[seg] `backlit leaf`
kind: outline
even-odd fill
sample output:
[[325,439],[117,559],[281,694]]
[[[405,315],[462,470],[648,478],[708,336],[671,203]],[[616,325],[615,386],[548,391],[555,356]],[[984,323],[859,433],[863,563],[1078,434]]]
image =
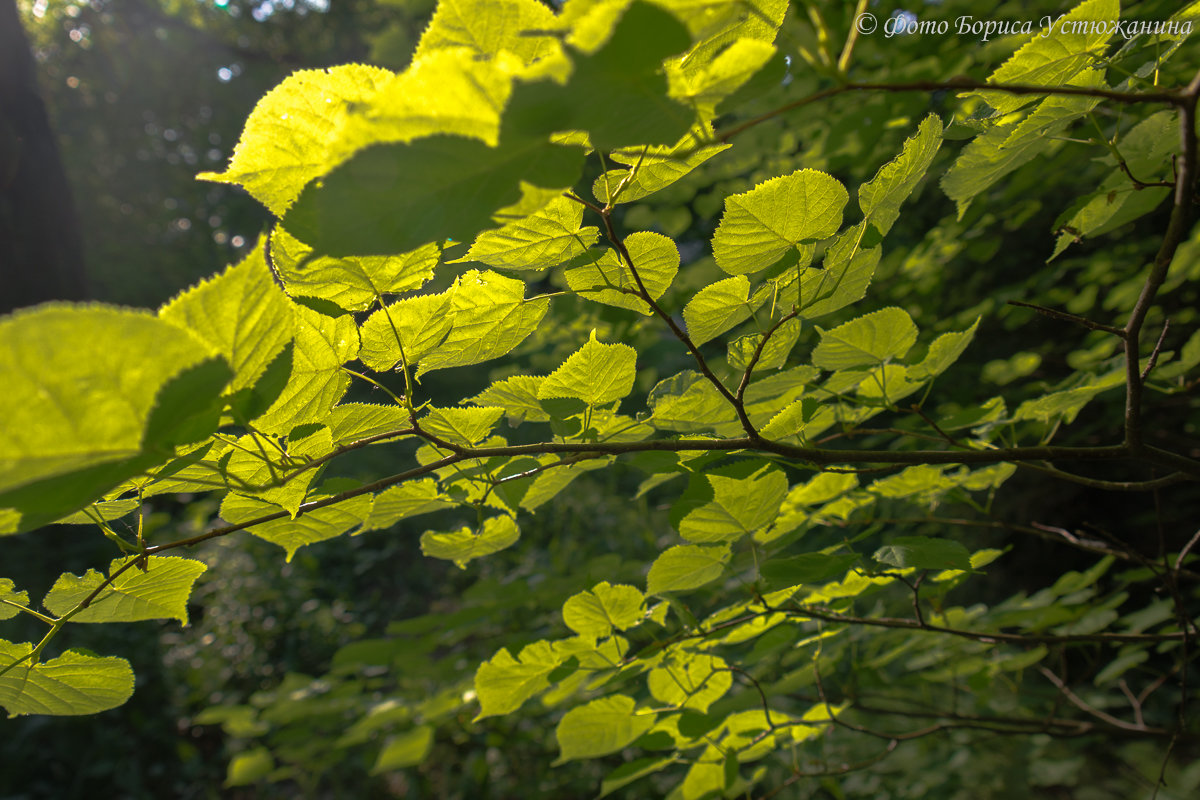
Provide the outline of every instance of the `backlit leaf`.
[[160,317],[190,331],[220,354],[233,370],[234,376],[227,390],[234,391],[252,386],[293,335],[293,306],[276,285],[264,260],[262,247],[258,246],[239,264],[228,269],[216,277],[192,287],[159,310]]
[[[690,43],[686,30],[674,16],[656,6],[636,0],[630,4],[602,48],[591,54],[575,54],[573,75],[564,87],[547,81],[523,87],[515,93],[508,113],[521,129],[536,133],[571,130],[587,131],[593,146],[604,151],[632,145],[672,145],[685,134],[695,120],[690,108],[666,96],[666,80],[660,73],[662,59],[685,50]],[[587,103],[573,102],[578,97],[588,97]]]
[[517,375],[493,383],[481,393],[466,401],[479,406],[502,407],[514,426],[525,420],[536,421],[548,421],[549,417],[538,400],[538,392],[545,377]]
[[549,686],[547,677],[562,661],[563,657],[555,653],[547,642],[542,641],[525,646],[515,658],[503,647],[489,660],[480,665],[475,676],[475,688],[481,707],[477,719],[509,713],[519,708],[526,700]]
[[654,594],[695,589],[721,577],[731,554],[729,547],[724,545],[682,545],[670,548],[659,555],[651,566],[647,579],[647,594]]
[[908,313],[901,309],[890,307],[863,316],[821,334],[821,340],[813,352],[812,364],[825,369],[836,370],[879,364],[893,358],[902,357],[916,341],[917,329]]
[[602,203],[629,203],[651,195],[669,186],[694,170],[701,164],[730,147],[728,144],[706,144],[699,140],[699,136],[694,129],[673,146],[636,147],[612,151],[611,161],[625,164],[628,168],[616,168],[608,170],[596,179],[592,188],[593,195]]
[[565,197],[557,197],[542,209],[527,217],[509,223],[501,228],[481,232],[462,261],[475,261],[497,268],[520,270],[540,270],[558,265],[584,253],[598,239],[598,230],[595,226],[582,227],[584,206]]
[[554,28],[554,13],[546,6],[532,0],[443,0],[438,3],[434,14],[418,45],[414,58],[418,58],[434,50],[446,48],[470,48],[483,57],[494,58],[502,51],[514,53],[526,63],[550,56],[557,49],[557,41],[551,36],[530,34],[536,30],[545,31]]
[[560,752],[556,764],[575,759],[597,757],[618,751],[634,741],[653,726],[655,718],[654,713],[636,713],[634,699],[620,694],[597,699],[567,711],[555,730]]
[[284,227],[322,256],[385,255],[406,252],[444,239],[469,240],[492,225],[492,214],[519,199],[521,180],[543,187],[567,187],[576,179],[583,153],[577,148],[554,145],[542,139],[523,139],[507,135],[496,147],[468,138],[436,135],[406,143],[378,144],[365,148],[327,174],[321,182],[308,186],[283,218]]
[[[370,513],[372,500],[370,496],[360,495],[336,504],[304,513],[293,519],[287,517],[253,525],[247,529],[251,534],[284,548],[288,562],[300,547],[340,536],[364,522]],[[254,498],[230,493],[221,505],[221,515],[228,523],[241,524],[282,511],[280,507]],[[321,495],[310,495],[309,500],[321,499]]]
[[458,280],[450,291],[451,301],[452,327],[440,345],[422,360],[417,373],[418,377],[432,370],[480,363],[508,353],[535,330],[549,308],[549,298],[539,298],[526,301],[524,297],[525,285],[522,281],[505,277],[491,271],[481,272],[470,270]]
[[603,405],[623,398],[632,390],[635,374],[636,351],[625,344],[604,344],[597,341],[594,329],[588,342],[542,382],[538,392],[539,399],[562,398],[576,398],[591,406]]
[[573,595],[563,606],[563,617],[567,626],[582,636],[600,638],[610,635],[613,629],[624,630],[637,625],[644,616],[644,597],[640,590],[628,585],[612,585],[605,581],[596,585],[590,590]]
[[771,522],[776,516],[788,489],[787,477],[776,467],[767,464],[745,478],[715,474],[704,475],[703,479],[711,486],[712,499],[688,512],[679,523],[680,536],[692,542],[703,543],[731,541],[749,534]]
[[749,318],[754,309],[749,301],[749,280],[743,276],[739,275],[718,281],[704,288],[696,294],[683,310],[683,317],[687,325],[687,331],[694,344],[699,345],[726,331]]
[[[1083,24],[1078,32],[1072,22],[1091,22],[1099,20],[1117,20],[1120,16],[1119,0],[1085,0],[1065,15],[1055,18],[1055,25],[1049,36],[1034,36],[1007,61],[989,76],[989,82],[1049,86],[1065,84],[1093,63],[1103,51],[1114,30],[1110,26]],[[985,91],[978,93],[993,109],[1002,114],[1015,110],[1032,101],[1034,96]]]
[[913,191],[926,172],[941,144],[942,126],[940,119],[934,115],[929,115],[921,124],[917,133],[906,141],[901,155],[880,169],[873,179],[859,188],[859,205],[865,219],[871,223],[881,235],[888,232],[898,217],[901,204]]
[[431,243],[401,255],[332,257],[315,255],[309,247],[292,236],[278,225],[270,237],[271,256],[274,269],[292,297],[310,297],[328,301],[347,311],[366,311],[380,296],[419,289],[432,277],[441,255],[439,247]]
[[17,644],[0,640],[0,669],[8,668],[0,677],[0,705],[12,716],[28,714],[53,715],[79,715],[92,714],[122,705],[131,697],[134,689],[134,677],[128,661],[114,657],[97,657],[70,650],[55,658],[31,665],[28,661],[16,663],[31,654],[32,644]]
[[713,237],[713,251],[719,266],[732,276],[756,272],[775,263],[791,249],[802,243],[824,239],[836,233],[841,223],[843,210],[849,198],[844,186],[828,174],[810,169],[803,169],[782,177],[769,179],[748,192],[728,197],[725,202],[725,211]]
[[222,173],[202,172],[200,179],[239,184],[277,215],[282,214],[308,182],[322,174],[347,155],[352,143],[341,142],[337,132],[350,106],[368,101],[380,85],[390,79],[394,73],[375,67],[352,64],[320,70],[302,70],[294,73],[260,100],[249,117],[228,168]]
[[442,293],[405,298],[383,309],[376,310],[359,329],[362,345],[358,358],[374,371],[386,371],[401,363],[407,364],[410,368],[439,346],[453,326],[453,316],[450,312],[452,298],[449,293]]
[[14,509],[0,531],[11,532],[39,526],[82,507],[127,478],[170,459],[173,445],[202,440],[216,428],[220,405],[217,399],[232,373],[220,355],[185,330],[146,313],[103,306],[54,304],[40,306],[0,319],[0,366],[4,387],[0,399],[0,508]]
[[[194,583],[208,567],[198,560],[169,556],[149,556],[142,565],[126,569],[97,595],[88,606],[71,617],[71,621],[84,623],[129,622],[152,619],[176,619],[185,625],[189,622],[187,604]],[[73,610],[82,601],[91,595],[105,580],[97,570],[89,570],[84,576],[78,576],[67,573],[59,576],[42,603],[51,614],[61,616]],[[109,572],[111,576],[130,559],[113,560]]]
[[29,596],[27,591],[17,591],[14,582],[7,578],[0,578],[0,620],[10,619],[21,613],[17,606],[28,607],[29,603]]
[[453,561],[459,568],[464,568],[470,560],[492,554],[513,545],[519,538],[519,530],[514,519],[506,514],[486,519],[479,531],[465,526],[451,533],[425,532],[421,538],[421,552],[427,556]]
[[464,408],[433,409],[419,421],[421,430],[456,445],[465,446],[472,446],[480,442],[488,436],[503,414],[503,408]]
[[634,232],[623,241],[641,280],[641,288],[628,266],[615,250],[594,251],[565,271],[568,286],[579,295],[599,303],[637,311],[645,316],[652,313],[650,306],[639,296],[643,287],[652,300],[658,300],[669,287],[677,274],[680,264],[680,256],[674,242],[661,234],[650,232]]
[[682,650],[676,650],[671,658],[648,674],[648,687],[652,696],[660,702],[705,713],[714,702],[722,697],[732,686],[733,673],[729,670],[725,661],[719,657]]
[[347,390],[350,379],[342,370],[342,365],[358,354],[360,343],[354,319],[349,315],[330,317],[297,305],[294,309],[296,322],[296,334],[292,368],[285,388],[265,414],[256,421],[257,428],[265,431],[287,433],[296,425],[321,421]]
[[403,519],[457,506],[457,502],[441,492],[434,480],[426,478],[421,480],[408,482],[388,488],[376,496],[369,516],[363,527],[363,531],[385,529]]

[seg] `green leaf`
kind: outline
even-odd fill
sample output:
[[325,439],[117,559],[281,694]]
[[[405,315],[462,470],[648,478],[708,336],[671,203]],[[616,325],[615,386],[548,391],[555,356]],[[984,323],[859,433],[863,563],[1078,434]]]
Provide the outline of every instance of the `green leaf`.
[[730,367],[740,372],[745,372],[757,352],[758,358],[753,364],[753,372],[776,369],[783,366],[799,338],[802,325],[798,319],[792,318],[785,321],[774,330],[763,345],[765,334],[761,333],[744,336],[730,342],[728,346],[728,358]]
[[432,243],[399,255],[348,257],[337,258],[313,254],[312,249],[292,236],[281,226],[277,226],[270,238],[271,259],[276,273],[288,292],[295,297],[309,297],[329,301],[345,311],[362,311],[368,309],[380,296],[419,289],[432,277],[441,255],[440,247]]
[[613,629],[624,630],[636,626],[644,617],[644,597],[641,591],[629,585],[611,585],[606,581],[596,585],[590,590],[578,593],[569,598],[563,606],[562,612],[565,624],[581,636],[599,639],[610,635]]
[[0,669],[13,665],[0,675],[0,705],[12,716],[30,714],[53,715],[84,715],[96,713],[122,705],[131,697],[134,689],[134,675],[127,660],[114,657],[96,657],[69,650],[56,658],[31,665],[28,661],[16,663],[32,653],[32,644],[16,644],[0,639]]
[[376,495],[370,514],[362,529],[364,531],[386,529],[403,519],[440,510],[456,507],[458,503],[440,491],[435,480],[427,478],[391,487]]
[[651,566],[647,578],[647,594],[661,594],[666,592],[685,591],[697,588],[715,580],[722,575],[732,552],[727,545],[682,545],[670,548],[659,555]]
[[955,541],[918,536],[894,538],[890,544],[879,549],[873,556],[875,560],[901,568],[932,569],[948,569],[971,570],[970,554],[963,545]]
[[323,174],[352,151],[356,143],[345,141],[338,133],[350,107],[369,101],[379,86],[390,79],[394,73],[376,67],[350,64],[322,70],[303,70],[295,72],[260,100],[248,119],[227,170],[223,173],[202,172],[198,177],[203,180],[239,184],[278,216],[284,212],[308,182]]
[[697,800],[712,796],[714,792],[720,792],[726,788],[727,777],[724,758],[715,746],[709,745],[700,756],[690,766],[680,786],[680,795],[683,800]]
[[799,281],[791,280],[779,291],[783,306],[796,305],[803,319],[813,319],[840,309],[863,298],[881,258],[881,247],[862,248],[868,227],[867,222],[862,222],[839,235],[826,251],[823,269],[804,268]]
[[533,0],[441,0],[418,45],[414,58],[420,58],[434,50],[448,48],[469,48],[480,56],[493,59],[502,52],[512,53],[526,63],[553,56],[559,49],[557,41],[553,36],[535,34],[555,29],[555,17],[550,8]]
[[662,665],[650,671],[647,681],[650,693],[656,700],[669,705],[706,713],[713,702],[724,696],[732,686],[732,674],[723,658],[677,649]]
[[705,66],[694,71],[682,70],[678,85],[673,85],[673,93],[693,103],[714,107],[722,100],[736,91],[768,63],[777,50],[769,42],[753,38],[737,38]]
[[265,778],[274,770],[275,762],[269,750],[264,747],[257,747],[245,752],[237,754],[231,759],[227,769],[226,779],[224,785],[228,788],[251,785]]
[[503,415],[504,411],[500,408],[473,408],[433,409],[419,421],[421,430],[453,444],[470,447],[477,444],[487,437]]
[[302,469],[306,463],[332,452],[332,439],[328,428],[322,425],[297,428],[283,443],[267,440],[255,435],[241,436],[228,454],[220,463],[226,485],[232,490],[281,506],[294,516],[318,473],[315,469]]
[[742,275],[759,271],[777,262],[793,247],[833,236],[840,226],[848,195],[843,185],[827,173],[805,168],[785,176],[769,179],[748,192],[726,197],[724,214],[713,237],[713,251],[719,267],[730,275]]
[[771,418],[766,425],[760,427],[760,432],[764,437],[774,440],[780,440],[801,435],[805,430],[808,424],[821,408],[821,402],[814,397],[805,397],[798,400],[794,400]]
[[216,353],[185,330],[146,313],[96,305],[74,306],[52,303],[0,318],[0,372],[5,376],[0,409],[0,508],[13,509],[0,531],[28,530],[73,512],[133,475],[171,459],[173,446],[204,439],[216,428],[220,406],[219,396],[232,373]]
[[944,475],[948,465],[930,465],[920,464],[905,468],[900,472],[875,481],[865,488],[872,493],[880,496],[894,499],[920,495],[922,502],[955,486],[953,482]]
[[556,729],[556,738],[561,752],[555,764],[577,759],[598,757],[621,750],[654,726],[655,714],[646,712],[635,713],[636,704],[633,698],[623,695],[614,695],[600,698],[571,709],[563,716]]
[[[1081,24],[1079,32],[1069,23],[1116,20],[1120,18],[1119,0],[1086,0],[1064,16],[1056,18],[1054,29],[1049,36],[1034,36],[1007,61],[989,76],[989,82],[1046,86],[1060,86],[1068,83],[1102,55],[1114,29],[1107,25],[1093,25]],[[999,114],[1006,114],[1031,102],[1036,96],[1011,94],[982,90],[978,95]]]
[[773,559],[764,563],[760,569],[761,576],[775,587],[783,588],[792,586],[818,584],[844,575],[846,570],[858,561],[858,556],[852,553],[848,554],[805,553],[796,556]]
[[402,143],[433,136],[456,136],[479,141],[491,147],[496,146],[500,130],[500,115],[511,93],[515,64],[511,58],[491,60],[477,58],[469,47],[433,49],[414,58],[408,70],[380,83],[374,95],[352,109],[338,132],[337,143],[347,151],[383,142]]
[[[283,518],[250,526],[247,530],[254,535],[279,546],[286,551],[286,560],[290,561],[300,547],[340,536],[365,521],[370,513],[372,498],[368,495],[360,495],[326,507],[302,513],[294,519]],[[231,524],[243,524],[260,517],[282,511],[281,507],[251,497],[230,493],[221,505],[221,517]],[[311,501],[322,499],[323,495],[315,493],[307,498]]]
[[673,146],[639,147],[615,150],[609,155],[612,161],[627,165],[626,169],[610,169],[598,177],[593,184],[592,191],[595,198],[603,204],[628,203],[642,199],[663,189],[679,180],[708,160],[732,146],[727,144],[704,144],[710,137],[710,131],[705,130],[703,139],[696,130],[692,130]]
[[678,525],[681,537],[695,543],[709,543],[731,541],[750,534],[774,520],[788,491],[788,481],[782,470],[768,463],[746,477],[735,477],[712,473],[701,476],[711,489],[712,499],[688,511]]
[[880,364],[890,359],[902,357],[916,341],[917,329],[908,313],[900,308],[890,307],[863,316],[830,330],[821,332],[821,340],[813,352],[812,362],[816,366],[830,370],[839,370],[856,367]]
[[29,607],[29,596],[27,591],[17,591],[14,582],[10,579],[0,577],[0,620],[10,619],[22,612],[15,606]]
[[497,268],[520,270],[539,270],[556,266],[583,254],[598,238],[599,229],[593,226],[582,228],[583,205],[564,197],[557,197],[536,213],[510,223],[501,228],[480,233],[466,255],[456,261],[475,261]]
[[740,275],[718,281],[701,289],[685,307],[682,313],[689,336],[694,344],[698,346],[748,319],[753,312],[753,307],[749,301],[750,280]]
[[947,333],[940,336],[931,344],[927,353],[922,361],[908,368],[907,377],[912,380],[922,381],[939,375],[955,362],[971,342],[981,319],[977,317],[970,327],[964,331]]
[[517,375],[494,382],[480,394],[465,401],[478,406],[502,407],[514,426],[526,420],[547,422],[550,418],[538,400],[538,393],[544,377]]
[[516,710],[528,699],[549,686],[548,676],[563,660],[545,640],[525,646],[515,659],[506,648],[501,648],[490,660],[480,664],[475,677],[475,688],[481,707],[475,721],[491,716],[508,714]]
[[1123,371],[1115,370],[1104,376],[1093,377],[1084,385],[1051,393],[1023,402],[1013,415],[1013,420],[1034,420],[1046,422],[1061,416],[1065,423],[1070,424],[1082,409],[1097,395],[1122,385],[1124,378]]
[[252,387],[270,363],[293,337],[293,305],[276,285],[266,264],[261,243],[240,264],[230,267],[218,276],[192,287],[161,308],[158,315],[166,321],[187,329],[221,355],[232,368],[234,375],[229,387],[230,392]]
[[942,123],[938,117],[931,114],[920,125],[917,133],[906,141],[901,155],[880,169],[873,179],[859,188],[858,195],[860,208],[866,221],[870,222],[881,235],[886,234],[898,218],[901,204],[911,194],[925,174],[940,146],[942,138]]
[[426,759],[432,747],[433,741],[433,728],[427,724],[388,739],[381,750],[371,771],[373,775],[419,765]]
[[348,403],[335,406],[326,421],[330,431],[333,443],[352,442],[410,428],[410,419],[406,409],[392,405],[381,405],[361,403]]
[[450,312],[452,296],[449,292],[407,298],[374,312],[359,329],[362,345],[358,356],[365,365],[378,372],[386,371],[404,361],[410,368],[441,344],[453,325],[453,317]]
[[1174,152],[1177,145],[1174,135],[1179,123],[1175,111],[1163,111],[1142,120],[1119,140],[1118,147],[1125,162],[1125,168],[1114,168],[1094,193],[1083,198],[1074,210],[1054,223],[1063,232],[1058,239],[1052,258],[1057,256],[1070,245],[1088,237],[1095,237],[1111,231],[1153,211],[1172,193],[1169,187],[1141,186],[1130,182],[1126,169],[1141,181],[1170,180],[1173,175]]
[[662,59],[687,49],[691,39],[676,17],[656,6],[634,0],[620,19],[608,40],[596,53],[575,55],[572,76],[564,86],[545,81],[519,88],[514,94],[507,114],[521,129],[537,135],[569,130],[587,131],[593,147],[605,151],[633,145],[672,145],[690,129],[695,117],[689,108],[667,97],[666,81],[661,73]]
[[[640,297],[641,289],[629,268],[614,249],[593,251],[564,272],[570,289],[583,297],[604,304],[637,311],[645,316],[652,313],[649,305]],[[678,249],[672,240],[660,234],[649,232],[636,232],[625,238],[624,243],[644,288],[651,299],[656,300],[669,288],[679,270],[680,260]]]
[[1099,686],[1112,683],[1127,671],[1148,660],[1150,653],[1144,647],[1136,649],[1127,648],[1098,672],[1093,680],[1094,685]]
[[451,560],[461,569],[465,569],[467,563],[471,560],[495,553],[512,545],[519,539],[519,530],[514,519],[506,514],[486,519],[478,533],[467,526],[450,533],[425,532],[421,538],[421,549],[423,554],[430,557]]
[[[126,570],[101,591],[88,606],[71,617],[72,622],[89,623],[130,622],[153,619],[176,619],[186,626],[188,622],[187,603],[194,583],[207,568],[202,562],[181,557],[148,556],[143,564]],[[62,616],[73,610],[104,583],[104,578],[97,570],[89,570],[84,576],[77,576],[67,573],[59,576],[43,601],[44,607],[54,616]],[[113,560],[109,570],[110,577],[129,562],[129,557]]]
[[[571,464],[543,470],[534,476],[509,480],[497,488],[497,494],[502,497],[511,509],[519,508],[532,512],[555,497],[570,485],[573,480],[588,469],[597,468],[598,465]],[[544,455],[537,460],[527,459],[511,462],[514,466],[519,462],[521,471],[532,469],[535,465],[544,467],[556,460],[552,455]]]
[[96,524],[100,521],[111,521],[125,516],[140,506],[139,500],[135,498],[126,498],[119,500],[96,502],[75,513],[56,521],[55,524],[92,525]]
[[597,800],[604,798],[623,788],[627,785],[641,778],[659,771],[675,762],[674,756],[665,758],[644,758],[623,764],[612,771],[603,780],[601,784],[601,793],[597,796]]
[[448,238],[466,242],[491,225],[493,213],[519,199],[522,180],[540,187],[569,187],[578,176],[583,152],[579,148],[554,145],[543,139],[526,139],[506,134],[495,147],[470,138],[436,135],[406,143],[378,144],[363,149],[327,174],[321,182],[308,185],[282,220],[285,227],[319,254],[335,256],[403,253]]
[[588,341],[542,382],[538,391],[539,400],[558,398],[576,398],[591,406],[604,405],[624,398],[632,390],[635,377],[636,352],[632,347],[622,344],[603,344],[598,341],[594,329]]
[[482,272],[471,270],[458,279],[450,291],[451,301],[452,327],[443,342],[424,358],[417,372],[417,378],[432,370],[480,363],[506,354],[519,344],[536,329],[549,308],[549,298],[524,299],[525,283],[490,271]]
[[733,409],[708,379],[693,371],[689,370],[659,382],[650,393],[648,400],[652,413],[649,422],[658,429],[689,433],[707,431],[725,423],[737,423],[737,418]]
[[330,317],[297,305],[294,309],[296,322],[295,348],[291,373],[283,390],[265,414],[256,421],[256,427],[267,433],[288,433],[294,426],[314,422],[323,422],[330,410],[341,398],[349,386],[350,379],[342,370],[342,365],[357,356],[360,344],[356,325],[351,315]]
[[[999,123],[988,129],[965,147],[952,167],[942,178],[941,185],[947,196],[956,202],[961,220],[973,198],[993,185],[1002,178],[1056,145],[1056,141],[1071,123],[1092,111],[1100,103],[1099,98],[1071,96],[1048,97],[1024,120]],[[1103,70],[1088,70],[1072,83],[1078,85],[1103,87]]]

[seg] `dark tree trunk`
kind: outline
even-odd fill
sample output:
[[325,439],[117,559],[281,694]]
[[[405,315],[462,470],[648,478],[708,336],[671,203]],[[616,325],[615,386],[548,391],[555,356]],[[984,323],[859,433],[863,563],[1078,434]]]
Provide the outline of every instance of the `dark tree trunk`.
[[81,228],[47,112],[38,90],[34,61],[19,18],[15,0],[0,0],[0,312],[53,299],[78,300],[86,296]]

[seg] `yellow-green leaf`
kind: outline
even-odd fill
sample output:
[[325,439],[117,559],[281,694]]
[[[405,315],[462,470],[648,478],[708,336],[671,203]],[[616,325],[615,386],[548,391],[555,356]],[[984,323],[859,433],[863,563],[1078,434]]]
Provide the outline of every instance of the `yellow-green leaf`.
[[[195,582],[207,568],[204,563],[191,559],[167,556],[148,556],[141,565],[126,569],[97,595],[88,606],[71,617],[71,622],[90,623],[129,622],[152,619],[177,619],[186,626],[188,619],[187,602]],[[59,576],[42,604],[52,615],[61,616],[71,611],[104,583],[104,578],[97,570],[89,570],[84,576],[78,576],[67,573]],[[129,562],[130,557],[113,560],[109,570],[110,576]]]

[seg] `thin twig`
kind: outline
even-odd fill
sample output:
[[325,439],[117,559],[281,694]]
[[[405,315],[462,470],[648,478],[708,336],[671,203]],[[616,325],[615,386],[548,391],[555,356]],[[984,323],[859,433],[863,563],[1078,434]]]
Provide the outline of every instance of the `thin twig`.
[[1074,705],[1086,713],[1115,727],[1133,731],[1144,732],[1148,730],[1144,724],[1132,724],[1119,719],[1089,704],[1077,696],[1054,672],[1042,665],[1038,665],[1038,670],[1059,689],[1062,694]]
[[1145,381],[1155,366],[1161,350],[1164,340],[1169,329],[1170,320],[1165,320],[1163,328],[1151,354],[1146,366],[1140,374],[1141,381]]
[[1093,321],[1081,316],[1064,312],[1038,305],[1021,301],[1009,300],[1006,304],[1020,307],[1029,308],[1045,316],[1078,324],[1090,330],[1103,331],[1125,339],[1125,331],[1120,328],[1099,323]]

